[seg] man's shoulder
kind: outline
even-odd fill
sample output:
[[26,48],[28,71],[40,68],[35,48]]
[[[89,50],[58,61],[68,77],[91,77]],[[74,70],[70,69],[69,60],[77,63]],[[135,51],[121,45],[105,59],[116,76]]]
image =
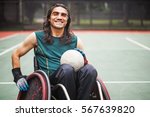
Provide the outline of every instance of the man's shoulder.
[[36,35],[39,34],[44,34],[44,31],[43,30],[39,30],[34,32]]
[[73,34],[71,34],[71,38],[76,40],[78,38],[77,35]]

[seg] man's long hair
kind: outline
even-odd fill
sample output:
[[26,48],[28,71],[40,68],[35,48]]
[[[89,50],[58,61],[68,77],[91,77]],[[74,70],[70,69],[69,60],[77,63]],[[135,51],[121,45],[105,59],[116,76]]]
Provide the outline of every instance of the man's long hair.
[[51,44],[53,43],[53,38],[51,34],[52,33],[51,30],[51,25],[49,21],[49,19],[54,8],[59,7],[61,7],[67,10],[68,14],[68,18],[67,23],[65,27],[63,36],[60,38],[61,42],[65,43],[66,44],[70,43],[71,41],[71,36],[72,34],[70,30],[70,25],[71,21],[70,12],[68,8],[63,4],[57,4],[59,3],[55,4],[48,10],[48,11],[46,19],[43,24],[43,29],[45,34],[44,39],[45,41]]

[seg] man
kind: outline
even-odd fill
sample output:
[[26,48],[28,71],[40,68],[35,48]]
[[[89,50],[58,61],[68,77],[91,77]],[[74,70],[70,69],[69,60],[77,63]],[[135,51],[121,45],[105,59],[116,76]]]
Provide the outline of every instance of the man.
[[[73,68],[70,65],[66,64],[60,65],[60,59],[62,54],[69,49],[79,48],[79,49],[83,51],[83,44],[81,40],[70,31],[70,24],[71,22],[70,13],[68,9],[65,5],[61,4],[55,4],[48,11],[46,20],[43,24],[43,30],[41,31],[34,32],[27,37],[12,54],[12,65],[13,67],[12,72],[14,77],[14,81],[17,85],[20,90],[24,91],[28,90],[28,84],[25,77],[22,74],[20,68],[20,61],[19,59],[29,51],[34,48],[35,56],[37,60],[39,67],[39,69],[44,71],[48,76],[50,80],[51,84],[55,85],[55,84],[59,83],[63,84],[66,88],[68,92],[71,99],[76,99],[81,100],[90,99],[90,95],[94,86],[95,82],[96,82],[97,72],[93,66],[87,63],[86,58],[85,59],[85,65],[77,72],[75,72]],[[57,96],[58,94],[59,99],[64,99],[64,97],[59,90]]]

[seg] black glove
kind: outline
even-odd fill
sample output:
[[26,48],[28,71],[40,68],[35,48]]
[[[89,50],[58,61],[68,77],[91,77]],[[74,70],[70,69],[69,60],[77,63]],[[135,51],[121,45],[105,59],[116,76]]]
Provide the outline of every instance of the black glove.
[[12,68],[12,73],[14,77],[14,81],[21,92],[22,91],[27,91],[29,87],[29,86],[26,80],[26,76],[23,76],[21,72],[20,68],[14,68],[13,70]]
[[73,48],[76,50],[81,53],[84,59],[84,65],[88,64],[88,61],[84,52],[78,48]]

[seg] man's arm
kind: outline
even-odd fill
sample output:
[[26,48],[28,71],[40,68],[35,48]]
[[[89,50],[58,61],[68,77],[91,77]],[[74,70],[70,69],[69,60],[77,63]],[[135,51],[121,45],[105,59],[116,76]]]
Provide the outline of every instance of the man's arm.
[[12,73],[14,77],[14,81],[21,92],[22,91],[27,91],[29,86],[26,80],[26,76],[22,75],[22,73],[20,67],[20,57],[26,54],[26,53],[37,45],[36,43],[37,43],[36,41],[36,37],[34,33],[33,33],[29,35],[19,46],[14,52],[13,50],[12,59],[12,64],[13,70],[12,68]]
[[77,48],[82,49],[80,50],[84,51],[84,45],[81,39],[78,37],[77,40]]
[[84,51],[84,45],[81,39],[79,38],[78,37],[77,44],[77,49],[82,55],[84,59],[84,63],[85,65],[89,63],[88,62],[86,55]]
[[13,50],[12,57],[12,67],[15,68],[20,68],[20,57],[24,55],[30,50],[35,47],[37,42],[36,41],[35,33],[30,34],[21,44],[20,42],[20,44],[16,50],[14,52]]

